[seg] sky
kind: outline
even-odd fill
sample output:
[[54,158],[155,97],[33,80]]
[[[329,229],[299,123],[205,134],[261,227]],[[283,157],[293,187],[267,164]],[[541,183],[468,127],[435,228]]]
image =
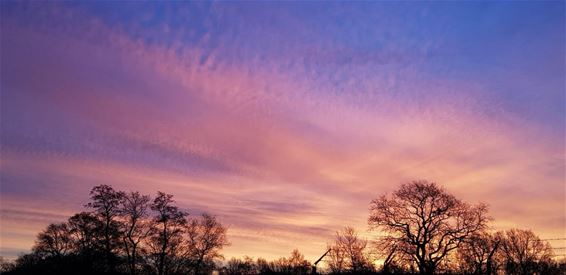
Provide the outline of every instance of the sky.
[[561,1],[486,2],[482,1],[388,2],[140,2],[136,1],[26,2],[1,1],[0,110],[0,256],[9,258],[31,250],[36,234],[49,223],[65,221],[72,214],[83,210],[91,187],[107,183],[117,189],[138,191],[152,195],[159,191],[173,194],[178,205],[193,215],[208,211],[229,227],[230,246],[222,251],[226,258],[246,255],[270,259],[286,256],[296,247],[312,262],[322,254],[336,231],[351,225],[368,238],[380,233],[367,231],[368,202],[408,181],[422,179],[437,182],[464,201],[489,203],[493,231],[513,228],[532,229],[543,238],[566,238],[565,163],[565,42],[565,3]]

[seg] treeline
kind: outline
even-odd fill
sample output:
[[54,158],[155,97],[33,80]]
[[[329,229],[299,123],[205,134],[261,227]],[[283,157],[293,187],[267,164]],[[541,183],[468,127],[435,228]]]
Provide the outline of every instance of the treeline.
[[268,261],[266,259],[260,258],[254,261],[253,258],[245,256],[243,259],[233,258],[228,261],[223,267],[219,269],[219,274],[235,275],[238,274],[297,274],[295,275],[304,274],[310,274],[312,269],[311,263],[307,260],[304,257],[297,249],[294,249],[289,257],[282,257],[276,260]]
[[[134,192],[117,191],[106,185],[95,186],[90,193],[90,202],[84,206],[90,210],[73,215],[64,223],[52,224],[39,233],[32,253],[20,256],[14,263],[2,263],[3,274],[151,274],[165,275],[188,274],[291,274],[295,275],[315,273],[342,274],[530,274],[566,274],[566,262],[555,260],[551,245],[530,230],[515,229],[493,232],[488,228],[491,220],[486,204],[472,205],[457,198],[436,184],[425,181],[415,181],[402,185],[395,191],[371,200],[368,226],[375,236],[370,239],[362,238],[353,227],[346,227],[336,233],[322,258],[311,263],[296,249],[289,256],[270,261],[262,258],[233,258],[225,262],[220,252],[228,243],[226,235],[227,229],[213,216],[205,214],[193,218],[175,205],[172,196],[159,192],[154,198]],[[324,263],[315,269],[321,259]]]
[[90,211],[78,213],[70,217],[66,222],[51,224],[38,235],[32,253],[20,256],[14,263],[3,263],[2,274],[55,274],[59,275],[70,274],[156,274],[160,275],[189,274],[210,274],[215,267],[215,261],[223,258],[219,251],[228,244],[226,233],[227,229],[213,216],[204,213],[197,217],[189,217],[188,213],[176,206],[172,195],[159,192],[153,199],[138,192],[129,192],[117,191],[107,185],[101,185],[93,188],[90,193],[90,202],[84,206]]
[[[328,244],[323,272],[331,274],[511,274],[525,275],[542,274],[566,274],[566,263],[556,261],[550,243],[541,239],[531,230],[514,229],[493,232],[488,229],[492,219],[488,216],[488,207],[484,204],[471,205],[457,198],[436,184],[425,181],[415,181],[403,185],[393,193],[380,196],[370,203],[369,228],[378,235],[369,240],[361,237],[352,227],[346,227],[336,233],[333,241]],[[231,259],[222,271],[226,274],[264,274],[279,270],[266,264],[263,259],[254,260],[248,256],[243,259]],[[307,274],[305,273],[285,273],[289,274]],[[285,263],[284,257],[280,262]]]

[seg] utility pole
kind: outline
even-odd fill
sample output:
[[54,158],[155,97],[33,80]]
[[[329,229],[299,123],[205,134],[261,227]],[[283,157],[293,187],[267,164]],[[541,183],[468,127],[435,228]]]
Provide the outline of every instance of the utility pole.
[[319,262],[331,251],[331,248],[329,248],[318,260],[314,262],[312,266],[312,270],[311,274],[317,274],[317,267],[316,267]]

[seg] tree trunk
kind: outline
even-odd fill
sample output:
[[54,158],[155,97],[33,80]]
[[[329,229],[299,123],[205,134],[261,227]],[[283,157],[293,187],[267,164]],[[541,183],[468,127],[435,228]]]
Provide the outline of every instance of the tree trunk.
[[487,259],[486,265],[486,275],[491,275],[493,271],[492,268],[493,263],[492,262],[493,257],[498,248],[500,241],[496,241],[494,246],[492,250],[490,252]]
[[167,229],[167,225],[168,224],[164,223],[163,236],[163,242],[160,257],[159,265],[158,270],[158,274],[160,275],[164,275],[165,261],[166,251],[168,243]]
[[130,267],[131,271],[131,275],[135,275],[136,271],[136,244],[132,244],[132,250],[131,265]]
[[110,228],[109,228],[111,221],[109,217],[108,219],[108,214],[106,219],[105,236],[105,255],[107,267],[107,271],[111,272],[112,274],[114,270],[112,260],[110,238]]
[[195,267],[195,275],[199,275],[200,273],[201,259],[199,258]]
[[419,274],[426,275],[431,275],[435,273],[436,266],[434,264],[425,262],[423,263],[419,263],[418,267],[419,269]]

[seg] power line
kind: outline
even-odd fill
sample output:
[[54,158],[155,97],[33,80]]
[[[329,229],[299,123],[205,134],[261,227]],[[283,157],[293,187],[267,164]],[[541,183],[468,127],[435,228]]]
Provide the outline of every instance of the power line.
[[548,239],[542,239],[539,241],[545,241],[560,240],[566,240],[566,238],[550,238]]

